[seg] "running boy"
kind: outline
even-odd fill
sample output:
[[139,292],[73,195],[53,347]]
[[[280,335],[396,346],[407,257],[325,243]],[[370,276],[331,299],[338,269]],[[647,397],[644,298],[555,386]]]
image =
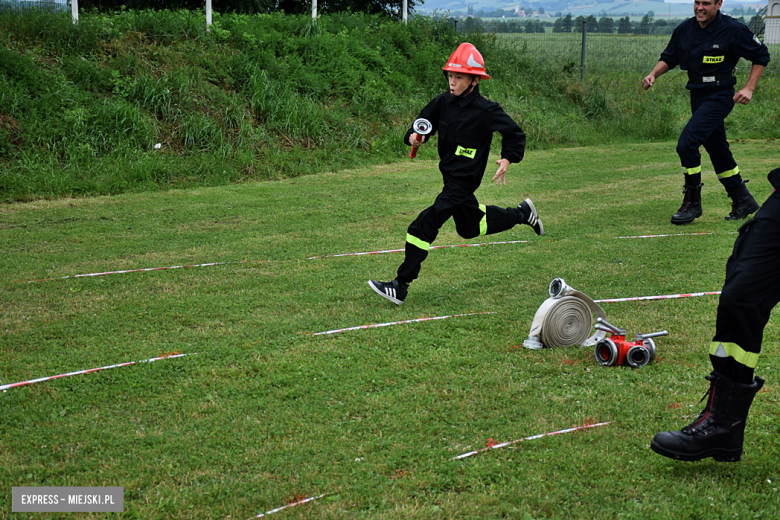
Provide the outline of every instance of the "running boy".
[[409,226],[405,246],[405,259],[397,271],[397,277],[390,282],[368,281],[371,288],[381,296],[398,305],[402,304],[407,294],[409,284],[416,279],[440,228],[450,217],[454,218],[458,234],[467,239],[501,232],[520,224],[528,224],[539,235],[543,234],[543,225],[531,200],[527,199],[515,208],[502,208],[479,204],[474,194],[480,185],[487,165],[493,134],[496,130],[502,134],[502,158],[496,162],[499,167],[492,180],[506,184],[505,177],[508,166],[522,160],[526,141],[525,134],[497,103],[489,101],[480,95],[478,86],[480,79],[490,79],[486,72],[483,57],[471,43],[463,43],[452,54],[443,70],[449,84],[449,91],[436,96],[421,112],[419,118],[427,119],[432,125],[432,133],[421,138],[410,128],[405,135],[405,144],[417,147],[438,131],[439,168],[443,176],[444,187],[431,206],[421,212],[415,221]]

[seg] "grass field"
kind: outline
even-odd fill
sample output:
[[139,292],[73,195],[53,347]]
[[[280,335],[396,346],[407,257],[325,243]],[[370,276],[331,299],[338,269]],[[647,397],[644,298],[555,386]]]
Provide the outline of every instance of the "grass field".
[[[767,329],[758,373],[767,380],[752,409],[742,463],[676,463],[651,453],[648,440],[660,429],[678,429],[698,413],[709,367],[705,351],[713,333],[717,296],[603,304],[610,321],[632,333],[668,329],[669,337],[657,339],[658,357],[643,369],[600,368],[588,347],[530,351],[520,347],[551,280],[558,276],[595,299],[721,290],[727,258],[739,224],[723,221],[730,204],[704,157],[704,216],[683,229],[668,223],[680,202],[681,177],[673,142],[531,151],[522,164],[511,166],[506,187],[484,182],[477,195],[482,203],[510,206],[532,197],[548,232],[539,238],[526,227],[471,242],[528,240],[523,243],[432,250],[404,305],[397,307],[373,294],[365,280],[391,278],[402,257],[399,253],[337,257],[324,255],[402,248],[407,224],[433,200],[441,185],[432,148],[424,148],[414,162],[258,183],[84,199],[45,200],[0,206],[0,309],[0,385],[177,352],[188,356],[37,383],[0,392],[0,519],[28,518],[11,512],[12,486],[124,486],[124,514],[68,514],[67,518],[247,519],[297,499],[328,493],[317,501],[275,513],[274,518],[507,518],[528,519],[659,518],[771,518],[777,515],[780,483],[778,421],[779,326],[776,312]],[[777,141],[735,141],[731,147],[758,201],[771,192],[765,174],[777,165]],[[487,445],[597,421],[612,421],[608,426],[524,442],[455,462],[452,457]],[[311,333],[341,328],[469,313],[473,315],[315,336]],[[213,262],[221,265],[76,278],[72,275]],[[448,222],[434,245],[464,244]],[[674,235],[641,239],[615,238],[650,234]]]

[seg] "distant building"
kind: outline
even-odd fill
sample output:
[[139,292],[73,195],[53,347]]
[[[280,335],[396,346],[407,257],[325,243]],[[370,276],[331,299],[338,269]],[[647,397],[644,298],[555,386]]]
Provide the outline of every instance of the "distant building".
[[780,43],[780,0],[768,0],[767,12],[765,25],[764,44],[775,44]]

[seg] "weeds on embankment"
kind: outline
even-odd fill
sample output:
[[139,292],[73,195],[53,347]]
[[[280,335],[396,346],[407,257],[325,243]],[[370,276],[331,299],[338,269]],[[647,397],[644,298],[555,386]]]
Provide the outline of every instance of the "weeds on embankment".
[[[678,81],[661,81],[651,92],[641,93],[636,73],[619,71],[580,82],[576,67],[488,34],[456,32],[445,22],[417,17],[405,25],[372,15],[346,14],[323,16],[315,22],[303,15],[216,15],[210,31],[206,31],[204,14],[185,11],[122,11],[109,14],[83,13],[75,26],[67,13],[31,12],[0,11],[0,200],[16,201],[65,196],[108,194],[288,177],[403,159],[407,152],[401,136],[424,104],[446,87],[440,69],[459,42],[469,40],[482,51],[493,79],[480,84],[484,95],[502,104],[528,134],[530,149],[611,142],[673,139],[687,117],[687,97]],[[731,137],[778,137],[775,122],[780,108],[760,101],[773,99],[777,84],[766,81],[756,102],[735,112],[728,125]]]

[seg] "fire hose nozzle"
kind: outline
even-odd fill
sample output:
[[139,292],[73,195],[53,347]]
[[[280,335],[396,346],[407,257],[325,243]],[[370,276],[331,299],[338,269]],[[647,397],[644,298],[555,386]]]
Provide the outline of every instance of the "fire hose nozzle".
[[555,298],[560,297],[568,292],[569,287],[563,278],[555,278],[551,283],[548,290],[550,297]]
[[[414,133],[411,135],[414,136],[423,137],[430,134],[432,130],[432,124],[427,119],[423,118],[419,118],[413,122],[413,127]],[[412,147],[409,156],[412,159],[416,157],[417,153],[418,147]]]

